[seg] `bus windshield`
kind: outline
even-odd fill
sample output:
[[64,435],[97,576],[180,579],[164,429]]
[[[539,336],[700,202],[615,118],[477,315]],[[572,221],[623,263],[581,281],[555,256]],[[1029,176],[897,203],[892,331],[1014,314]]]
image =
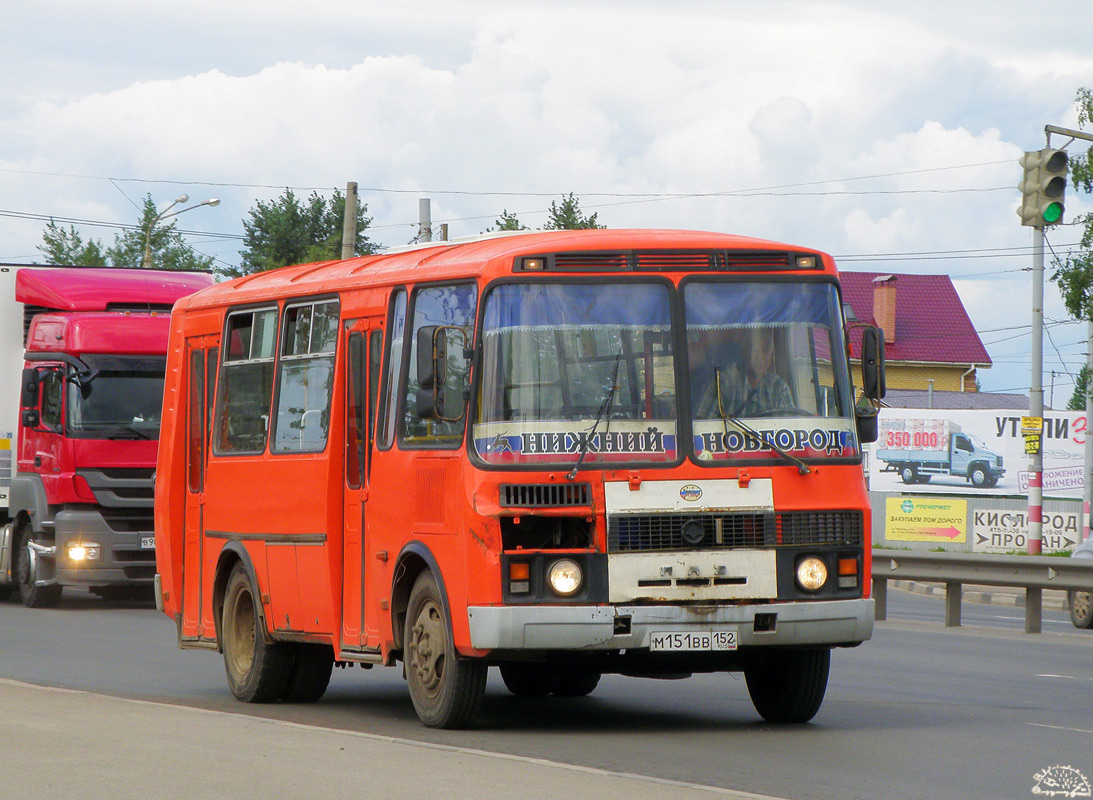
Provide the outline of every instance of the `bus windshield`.
[[81,358],[91,369],[90,377],[77,382],[69,381],[67,411],[67,432],[73,438],[96,439],[158,439],[164,385],[165,357],[86,355]]
[[771,452],[770,442],[798,457],[850,457],[858,454],[852,414],[850,383],[844,358],[831,356],[846,353],[837,289],[832,283],[693,281],[683,287],[694,455],[701,461],[753,457]]
[[[486,298],[482,336],[483,356],[473,430],[473,448],[478,458],[495,465],[543,464],[668,463],[687,455],[704,464],[743,459],[785,463],[786,456],[809,459],[858,457],[839,297],[834,283],[693,279],[682,282],[686,351],[681,358],[673,352],[672,287],[660,282],[619,282],[596,284],[572,282],[507,283],[494,288]],[[689,416],[690,443],[676,439],[684,415]]]
[[538,463],[564,464],[616,462],[668,462],[676,460],[675,367],[671,342],[670,286],[660,283],[609,283],[539,282],[499,285],[489,293],[484,311],[482,375],[473,431],[474,449],[479,457],[491,464]]

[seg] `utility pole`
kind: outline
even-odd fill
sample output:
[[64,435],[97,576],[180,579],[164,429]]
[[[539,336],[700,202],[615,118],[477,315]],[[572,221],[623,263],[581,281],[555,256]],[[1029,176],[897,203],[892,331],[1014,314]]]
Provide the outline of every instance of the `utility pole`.
[[1087,379],[1085,389],[1086,435],[1085,433],[1083,488],[1083,518],[1082,541],[1088,539],[1090,535],[1090,516],[1093,503],[1093,453],[1093,432],[1089,428],[1090,422],[1093,418],[1093,395],[1091,391],[1093,379],[1089,376],[1093,375],[1093,319],[1087,321]]
[[431,207],[429,198],[421,198],[419,201],[419,229],[417,239],[418,242],[428,242],[432,241]]
[[348,182],[345,201],[341,257],[344,260],[353,258],[355,254],[357,216],[359,205],[357,182]]

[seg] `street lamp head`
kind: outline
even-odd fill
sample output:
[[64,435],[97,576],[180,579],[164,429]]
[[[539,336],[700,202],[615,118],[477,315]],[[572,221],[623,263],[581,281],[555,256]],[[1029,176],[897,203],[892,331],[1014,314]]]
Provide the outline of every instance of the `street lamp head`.
[[188,202],[189,198],[188,194],[182,193],[175,199],[174,204],[183,204]]
[[217,206],[221,202],[219,198],[210,198],[204,202],[204,204],[213,207]]

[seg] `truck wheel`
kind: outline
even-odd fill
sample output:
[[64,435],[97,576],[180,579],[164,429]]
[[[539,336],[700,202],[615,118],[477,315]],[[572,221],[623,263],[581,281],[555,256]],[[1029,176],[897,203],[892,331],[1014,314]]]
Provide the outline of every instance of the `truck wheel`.
[[412,702],[419,717],[426,726],[449,729],[468,727],[472,724],[483,699],[487,675],[487,663],[479,659],[464,659],[456,653],[451,633],[451,627],[433,574],[425,570],[415,581],[408,603],[403,640],[405,670]]
[[977,488],[983,488],[987,485],[989,478],[987,471],[980,465],[974,465],[969,472],[969,478],[973,486]]
[[257,598],[245,568],[241,563],[237,563],[229,576],[224,602],[220,629],[221,641],[229,687],[236,698],[244,702],[262,703],[275,701],[285,693],[290,675],[292,653],[285,645],[266,643],[257,603]]
[[281,699],[289,703],[310,703],[318,701],[324,694],[330,681],[334,659],[334,651],[330,645],[302,643],[288,646],[293,652],[291,672]]
[[27,532],[18,536],[18,543],[14,553],[15,561],[15,575],[18,583],[22,601],[27,608],[49,608],[54,607],[59,603],[63,588],[60,584],[40,585],[34,584],[37,578],[38,568],[37,564],[38,556],[31,551],[28,544],[30,537]]
[[1093,627],[1093,592],[1070,591],[1067,596],[1071,619],[1075,627],[1085,629]]
[[507,662],[501,664],[499,668],[502,679],[510,693],[518,697],[543,697],[555,691],[559,683],[560,675],[557,670],[545,664],[525,662]]
[[766,721],[776,723],[805,723],[812,719],[819,710],[825,695],[830,665],[830,650],[809,650],[787,651],[752,660],[744,669],[747,687],[755,708]]
[[906,484],[913,484],[917,482],[917,469],[912,465],[907,464],[902,466],[900,473],[902,481]]

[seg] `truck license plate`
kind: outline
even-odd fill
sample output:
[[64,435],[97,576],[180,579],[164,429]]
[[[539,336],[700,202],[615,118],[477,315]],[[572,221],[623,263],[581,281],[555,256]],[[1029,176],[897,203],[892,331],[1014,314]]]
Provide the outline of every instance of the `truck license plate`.
[[651,632],[650,637],[650,651],[724,651],[737,649],[737,635],[735,631],[705,631],[703,632]]
[[155,550],[155,536],[142,536],[141,539],[140,546],[141,550]]

